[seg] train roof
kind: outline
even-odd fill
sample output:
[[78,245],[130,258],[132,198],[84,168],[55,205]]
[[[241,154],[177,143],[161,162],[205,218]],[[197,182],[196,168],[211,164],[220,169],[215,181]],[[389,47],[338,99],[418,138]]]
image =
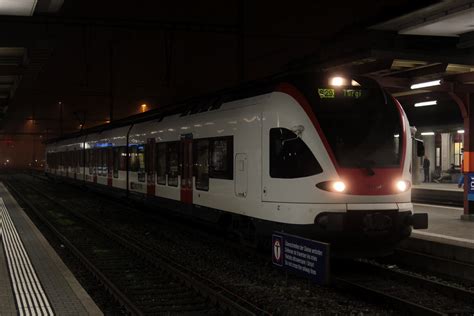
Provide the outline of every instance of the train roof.
[[104,131],[130,125],[153,120],[161,120],[168,116],[180,114],[181,116],[185,116],[219,109],[223,103],[231,102],[235,100],[247,98],[267,93],[274,91],[277,84],[284,81],[293,82],[306,77],[317,77],[325,72],[312,70],[313,71],[298,71],[294,73],[284,73],[278,74],[259,80],[245,82],[239,86],[220,90],[206,94],[189,98],[163,107],[116,120],[110,123],[95,126],[79,131],[45,141],[46,144],[55,143],[59,141],[75,138],[94,133],[100,133]]
[[219,109],[223,103],[267,93],[272,91],[277,83],[282,81],[283,77],[279,76],[257,81],[250,81],[236,87],[224,89],[211,93],[189,98],[163,107],[116,120],[110,123],[94,126],[77,132],[71,133],[45,141],[46,144],[55,143],[59,141],[80,137],[92,133],[100,133],[104,131],[156,119],[160,120],[168,116],[180,114],[181,116],[185,116]]

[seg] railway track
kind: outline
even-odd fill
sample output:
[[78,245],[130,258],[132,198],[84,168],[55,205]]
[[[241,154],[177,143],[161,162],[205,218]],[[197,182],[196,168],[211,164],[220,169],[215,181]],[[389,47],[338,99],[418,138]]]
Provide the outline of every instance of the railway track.
[[[350,269],[334,269],[332,284],[335,288],[361,296],[366,300],[379,304],[391,306],[400,311],[416,315],[430,315],[461,314],[473,314],[474,292],[425,278],[403,273],[394,270],[372,265],[362,262],[349,262]],[[69,208],[75,208],[91,216],[101,216],[105,220],[108,216],[106,211],[102,214],[93,209],[98,207],[93,205],[92,199],[74,199],[74,194],[65,189],[58,197],[59,201],[68,201]],[[55,186],[49,188],[51,196],[60,187]],[[135,210],[135,214],[145,217],[149,216],[145,213],[139,212]],[[104,224],[111,226],[112,220]],[[123,230],[119,227],[115,231],[120,232]],[[175,224],[183,229],[182,224]]]
[[338,268],[332,280],[332,284],[338,288],[357,292],[357,294],[372,297],[372,299],[389,304],[406,313],[414,315],[472,315],[474,312],[474,292],[464,288],[445,283],[429,277],[417,275],[368,262],[360,261],[350,261],[350,269],[344,268],[345,272]]
[[473,284],[470,286],[474,288],[474,264],[470,262],[466,262],[448,258],[433,255],[409,249],[397,248],[393,256],[387,258],[386,262],[411,269],[422,273],[428,271],[428,272],[437,274],[444,278],[449,278],[456,282],[464,283],[467,282]]
[[229,291],[178,264],[168,257],[145,245],[131,236],[125,238],[109,229],[102,223],[84,214],[71,211],[71,207],[63,202],[50,196],[41,190],[28,184],[15,181],[6,181],[7,185],[17,199],[35,213],[55,235],[102,284],[123,307],[128,313],[139,315],[163,313],[172,314],[191,313],[201,313],[211,315],[229,314],[236,315],[259,315],[267,313]]

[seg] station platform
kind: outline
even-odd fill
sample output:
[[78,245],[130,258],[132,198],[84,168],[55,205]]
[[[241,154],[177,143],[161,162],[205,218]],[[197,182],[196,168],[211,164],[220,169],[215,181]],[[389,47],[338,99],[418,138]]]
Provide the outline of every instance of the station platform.
[[454,207],[414,203],[414,212],[427,212],[429,217],[428,229],[424,230],[413,230],[411,237],[403,241],[398,248],[397,259],[401,262],[410,266],[416,266],[423,271],[429,271],[439,273],[466,280],[474,281],[474,221],[465,221],[460,219],[464,209],[458,207]]
[[463,213],[463,209],[459,207],[435,206],[436,205],[418,204],[414,203],[414,212],[427,212],[429,217],[429,222],[428,229],[424,230],[415,230],[412,232],[412,236],[418,238],[436,241],[437,240],[445,243],[472,248],[474,249],[474,222],[461,220],[461,216]]
[[414,184],[412,187],[412,201],[416,203],[423,203],[444,205],[453,206],[457,206],[462,207],[463,203],[463,195],[464,193],[463,188],[458,188],[457,183],[438,183],[433,182],[429,183]]
[[104,315],[56,253],[8,191],[0,181],[0,315]]

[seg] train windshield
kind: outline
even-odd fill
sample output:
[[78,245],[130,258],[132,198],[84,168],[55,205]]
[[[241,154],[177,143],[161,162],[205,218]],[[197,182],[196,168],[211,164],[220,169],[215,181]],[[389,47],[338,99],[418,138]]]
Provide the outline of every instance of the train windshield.
[[340,166],[351,168],[373,168],[396,167],[400,165],[402,143],[402,125],[399,111],[392,98],[384,93],[377,83],[367,78],[363,78],[338,86],[332,86],[327,83],[313,88],[313,97],[310,97],[313,109],[328,142],[331,147]]

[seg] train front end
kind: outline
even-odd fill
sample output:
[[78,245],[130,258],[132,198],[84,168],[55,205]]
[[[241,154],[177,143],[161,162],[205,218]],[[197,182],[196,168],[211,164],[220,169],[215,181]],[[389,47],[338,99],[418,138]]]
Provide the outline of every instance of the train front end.
[[412,139],[408,120],[400,104],[374,80],[366,77],[328,76],[321,80],[303,80],[293,83],[302,94],[298,101],[309,117],[322,145],[315,153],[315,157],[327,155],[328,159],[321,158],[322,170],[326,169],[315,185],[319,202],[346,206],[340,211],[332,209],[325,212],[324,205],[314,219],[314,224],[310,231],[313,237],[331,242],[336,252],[345,256],[375,256],[389,254],[401,240],[409,236],[413,228],[427,228],[428,222],[427,214],[414,214],[411,199],[411,187]]

